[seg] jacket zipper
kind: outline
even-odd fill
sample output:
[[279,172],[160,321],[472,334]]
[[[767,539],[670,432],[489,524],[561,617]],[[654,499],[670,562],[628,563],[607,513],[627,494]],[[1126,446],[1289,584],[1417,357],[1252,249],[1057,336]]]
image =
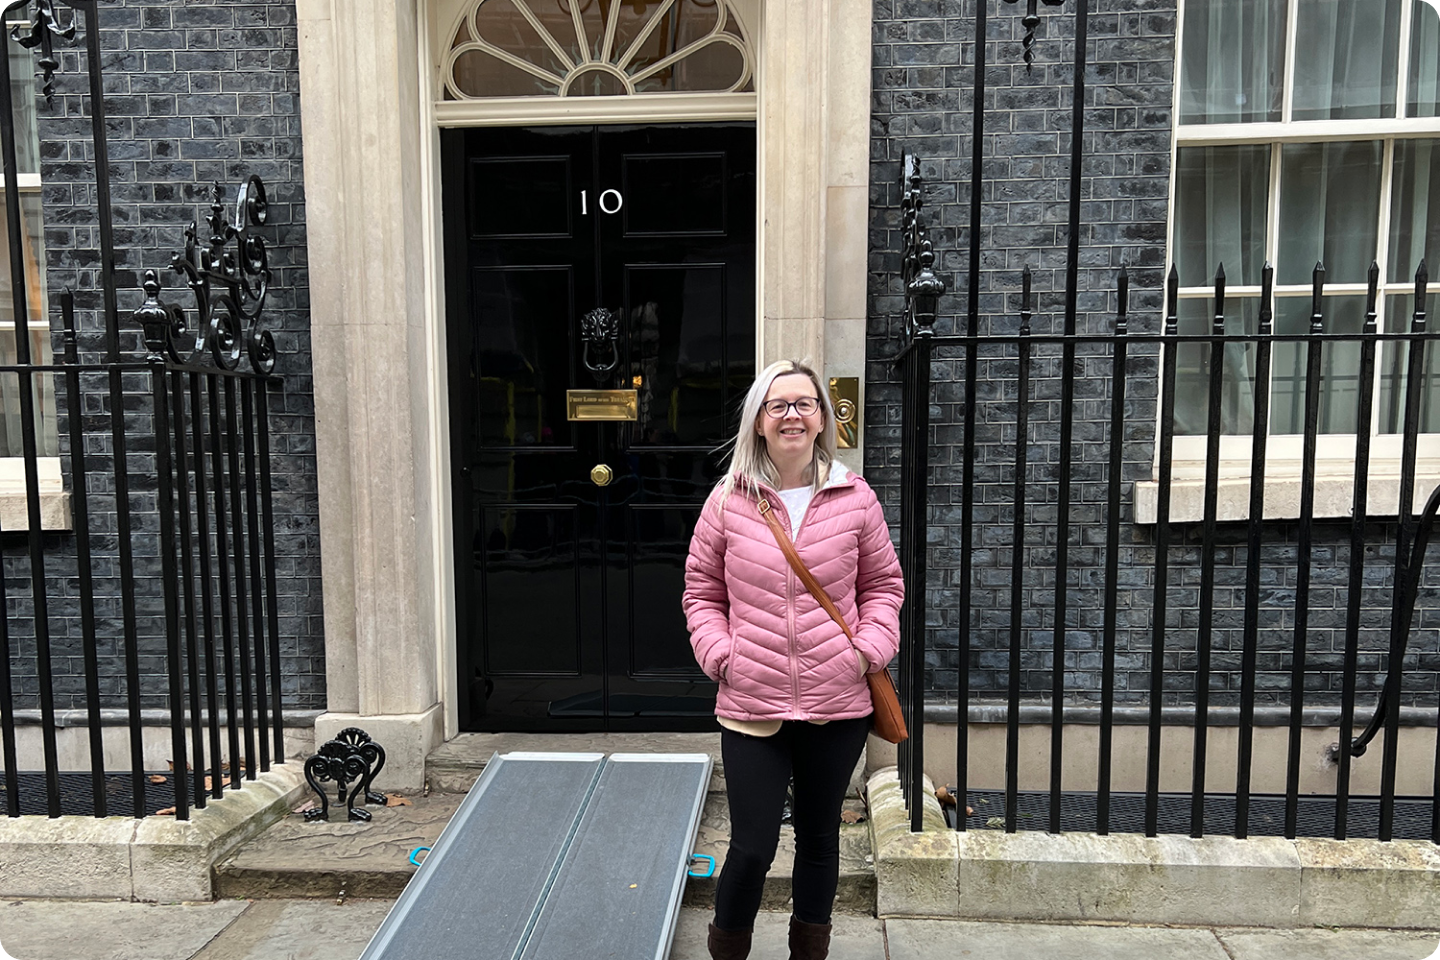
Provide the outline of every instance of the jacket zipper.
[[792,703],[795,711],[799,713],[799,694],[798,661],[795,616],[795,575],[787,563],[787,591],[788,597],[787,608],[790,672],[792,683]]
[[[796,576],[787,562],[787,616],[790,678],[792,682],[792,701],[795,711],[799,713],[799,695],[798,660],[795,615],[795,588]],[[798,547],[798,535],[806,517],[811,513],[815,500],[827,487],[813,495],[799,526],[793,526],[788,511],[778,493],[774,493],[774,499],[784,512],[787,527],[791,527],[791,542]],[[776,508],[772,503],[771,510]]]

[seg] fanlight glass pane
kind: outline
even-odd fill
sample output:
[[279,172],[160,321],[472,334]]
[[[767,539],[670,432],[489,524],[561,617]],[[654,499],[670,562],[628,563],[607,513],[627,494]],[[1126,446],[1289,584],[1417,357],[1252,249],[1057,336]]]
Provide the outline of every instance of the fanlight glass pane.
[[1414,2],[1411,41],[1407,115],[1411,117],[1434,117],[1440,114],[1440,15],[1430,3]]
[[474,97],[505,97],[555,95],[559,93],[559,85],[479,50],[471,50],[459,55],[454,64],[455,83],[466,95]]
[[[569,68],[555,53],[547,39],[553,42],[557,38],[550,30],[543,36],[522,12],[523,0],[487,0],[476,11],[475,24],[480,40],[517,59],[537,66],[550,73],[563,77]],[[561,20],[556,13],[548,17],[535,17],[542,27],[553,26],[557,18],[565,29],[559,38],[562,42],[568,34],[572,49],[574,45],[574,31],[568,14]],[[534,15],[534,11],[526,5],[524,9]],[[559,46],[565,50],[563,42]]]
[[1303,120],[1380,118],[1393,116],[1398,75],[1398,47],[1401,4],[1396,0],[1361,2],[1354,0],[1298,0],[1296,49],[1304,54],[1296,56],[1292,119]]
[[597,69],[580,73],[572,79],[566,92],[568,96],[618,96],[626,94],[624,82],[613,74],[607,71]]
[[1224,264],[1230,284],[1259,284],[1264,260],[1271,149],[1268,144],[1182,148],[1178,151],[1176,177],[1175,260],[1183,286],[1208,286],[1220,265]]
[[745,66],[743,53],[732,44],[722,41],[711,41],[667,68],[663,69],[637,85],[637,92],[716,90],[725,90],[734,86],[742,77]]
[[1316,262],[1324,263],[1327,283],[1363,283],[1377,252],[1379,201],[1383,150],[1381,140],[1284,145],[1282,157],[1277,284],[1309,284]]
[[1397,140],[1395,145],[1389,251],[1389,280],[1402,283],[1412,281],[1421,259],[1426,259],[1432,278],[1440,274],[1440,140]]
[[1264,122],[1281,120],[1286,0],[1190,0],[1185,6],[1183,51],[1180,78],[1180,123]]

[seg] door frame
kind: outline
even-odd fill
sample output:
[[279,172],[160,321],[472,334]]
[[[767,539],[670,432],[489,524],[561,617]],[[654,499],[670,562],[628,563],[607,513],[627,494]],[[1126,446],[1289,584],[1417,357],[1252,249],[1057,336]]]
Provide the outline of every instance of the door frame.
[[[454,556],[441,226],[435,36],[438,0],[297,0],[312,335],[315,340],[315,413],[326,648],[327,710],[317,721],[317,735],[352,724],[385,732],[398,784],[419,785],[429,749],[458,732]],[[762,0],[753,35],[756,46],[758,363],[785,356],[808,357],[831,376],[863,376],[870,175],[869,136],[872,8],[869,0]],[[846,464],[862,469],[859,449]]]

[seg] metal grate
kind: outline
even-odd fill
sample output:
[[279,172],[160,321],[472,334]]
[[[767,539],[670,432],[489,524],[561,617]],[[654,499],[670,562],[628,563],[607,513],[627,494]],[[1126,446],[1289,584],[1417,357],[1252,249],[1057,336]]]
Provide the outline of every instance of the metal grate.
[[[1432,807],[1429,799],[1396,798],[1393,822],[1393,839],[1429,840],[1431,835]],[[1332,797],[1301,797],[1297,807],[1297,837],[1334,837],[1336,800]],[[1280,795],[1252,795],[1250,799],[1249,836],[1284,836],[1285,798]],[[1097,825],[1097,794],[1090,792],[1065,792],[1061,794],[1061,832],[1095,832]],[[967,819],[967,829],[1002,829],[1006,811],[1004,791],[968,790],[967,801],[976,812]],[[1110,833],[1144,833],[1145,798],[1143,793],[1111,793]],[[1190,794],[1159,794],[1157,834],[1190,834]],[[1351,797],[1348,805],[1347,836],[1351,838],[1378,838],[1380,803],[1379,797]],[[1236,796],[1229,794],[1206,794],[1203,834],[1231,836],[1235,831]],[[1017,817],[1020,830],[1045,830],[1049,824],[1050,794],[1044,791],[1030,791],[1017,794]],[[947,821],[954,826],[954,808],[946,808]]]
[[[58,773],[61,814],[68,816],[95,816],[95,809],[92,776],[88,771]],[[48,815],[46,778],[44,772],[20,771],[17,776],[20,815]],[[130,771],[107,773],[104,777],[107,815],[132,816],[134,795]],[[149,814],[176,805],[174,784],[171,773],[155,771],[146,774],[145,793],[146,809]],[[8,784],[4,774],[0,772],[0,803],[7,793]],[[164,778],[162,782],[154,782],[155,777]]]

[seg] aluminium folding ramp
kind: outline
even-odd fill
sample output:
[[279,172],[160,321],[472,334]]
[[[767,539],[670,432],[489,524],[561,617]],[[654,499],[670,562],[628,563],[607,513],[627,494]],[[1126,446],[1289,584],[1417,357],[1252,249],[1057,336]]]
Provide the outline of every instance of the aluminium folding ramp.
[[706,754],[511,753],[494,756],[376,933],[360,960],[563,960],[603,958],[622,960],[664,960],[669,954],[691,854],[708,787],[712,761]]

